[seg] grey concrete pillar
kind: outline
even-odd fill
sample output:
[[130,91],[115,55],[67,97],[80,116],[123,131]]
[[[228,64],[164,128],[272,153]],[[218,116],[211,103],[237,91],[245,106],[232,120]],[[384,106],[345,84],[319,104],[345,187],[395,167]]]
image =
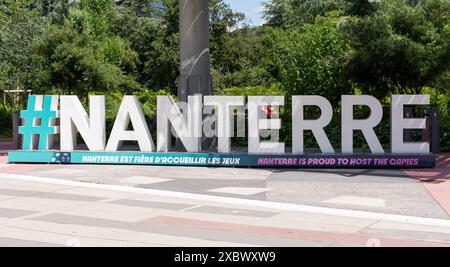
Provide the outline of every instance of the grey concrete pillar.
[[[180,72],[178,94],[179,101],[187,102],[188,96],[197,94],[206,95],[212,95],[212,84],[210,66],[209,29],[209,0],[179,0],[180,16]],[[203,150],[216,150],[216,138],[209,138],[203,137],[201,142]],[[180,149],[181,145],[179,140],[177,139],[175,148]],[[214,112],[211,106],[209,111],[205,111],[205,113]]]
[[178,97],[180,101],[187,101],[187,96],[197,94],[208,95],[212,95],[212,90],[210,68],[209,30],[209,15],[208,0],[179,0],[180,10],[180,54],[181,60]]

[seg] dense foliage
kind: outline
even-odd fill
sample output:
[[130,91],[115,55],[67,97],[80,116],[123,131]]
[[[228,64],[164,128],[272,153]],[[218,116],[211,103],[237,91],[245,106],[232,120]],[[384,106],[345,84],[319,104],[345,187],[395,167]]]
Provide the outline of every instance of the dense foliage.
[[[256,27],[248,26],[245,16],[232,10],[223,0],[210,0],[210,34],[213,87],[216,94],[283,94],[289,98],[292,94],[312,94],[325,96],[333,102],[338,113],[341,94],[370,94],[380,98],[387,107],[391,93],[407,94],[426,93],[432,95],[433,104],[441,107],[442,143],[448,150],[450,145],[450,110],[449,106],[450,68],[450,0],[266,0],[264,14],[266,24]],[[26,89],[38,93],[77,94],[85,102],[89,94],[102,93],[110,98],[109,117],[113,117],[122,94],[136,94],[144,104],[147,113],[150,117],[156,94],[176,94],[179,67],[178,0],[0,0],[0,94],[5,90]],[[0,112],[5,114],[24,105],[25,99],[7,93]],[[334,120],[329,131],[338,147],[339,122]],[[379,134],[389,131],[380,125]],[[360,146],[365,146],[361,138]]]

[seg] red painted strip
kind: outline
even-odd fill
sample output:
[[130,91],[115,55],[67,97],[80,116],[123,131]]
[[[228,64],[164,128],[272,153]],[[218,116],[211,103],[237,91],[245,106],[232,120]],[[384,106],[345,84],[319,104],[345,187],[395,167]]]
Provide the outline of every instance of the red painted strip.
[[350,245],[364,246],[368,245],[368,241],[373,239],[380,243],[381,246],[392,247],[400,246],[419,247],[428,246],[432,247],[441,246],[450,246],[450,244],[444,244],[432,242],[426,242],[411,240],[404,240],[395,238],[344,233],[334,233],[328,232],[293,229],[273,227],[256,226],[250,225],[227,223],[203,220],[199,220],[173,217],[163,216],[158,216],[139,222],[140,223],[156,225],[165,225],[197,229],[227,231],[241,233],[250,233],[289,239],[323,242],[338,245],[343,245],[352,246]]
[[32,172],[46,168],[49,165],[37,164],[10,164],[10,165],[0,168],[0,173],[17,174],[23,174],[32,175]]
[[8,162],[8,157],[6,156],[0,156],[0,164],[4,164]]

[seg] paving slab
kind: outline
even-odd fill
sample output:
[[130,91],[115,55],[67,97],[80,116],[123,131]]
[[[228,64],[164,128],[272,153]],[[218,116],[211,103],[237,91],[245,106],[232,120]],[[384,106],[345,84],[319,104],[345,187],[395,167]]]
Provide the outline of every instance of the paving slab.
[[287,169],[271,170],[236,169],[124,166],[54,165],[3,165],[0,169],[0,245],[13,246],[152,246],[374,246],[450,246],[450,221],[446,199],[450,168],[448,155],[442,155],[437,168],[430,170],[300,170]]

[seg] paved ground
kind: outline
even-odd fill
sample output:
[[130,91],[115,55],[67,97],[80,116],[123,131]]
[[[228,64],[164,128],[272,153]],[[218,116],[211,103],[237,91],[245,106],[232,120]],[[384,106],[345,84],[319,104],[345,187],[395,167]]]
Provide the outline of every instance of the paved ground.
[[0,157],[0,245],[52,246],[56,245],[107,246],[247,246],[363,246],[367,245],[398,246],[450,246],[450,155],[441,155],[437,169],[408,171],[368,170],[280,170],[123,166],[54,165],[12,165],[6,163],[6,157]]

